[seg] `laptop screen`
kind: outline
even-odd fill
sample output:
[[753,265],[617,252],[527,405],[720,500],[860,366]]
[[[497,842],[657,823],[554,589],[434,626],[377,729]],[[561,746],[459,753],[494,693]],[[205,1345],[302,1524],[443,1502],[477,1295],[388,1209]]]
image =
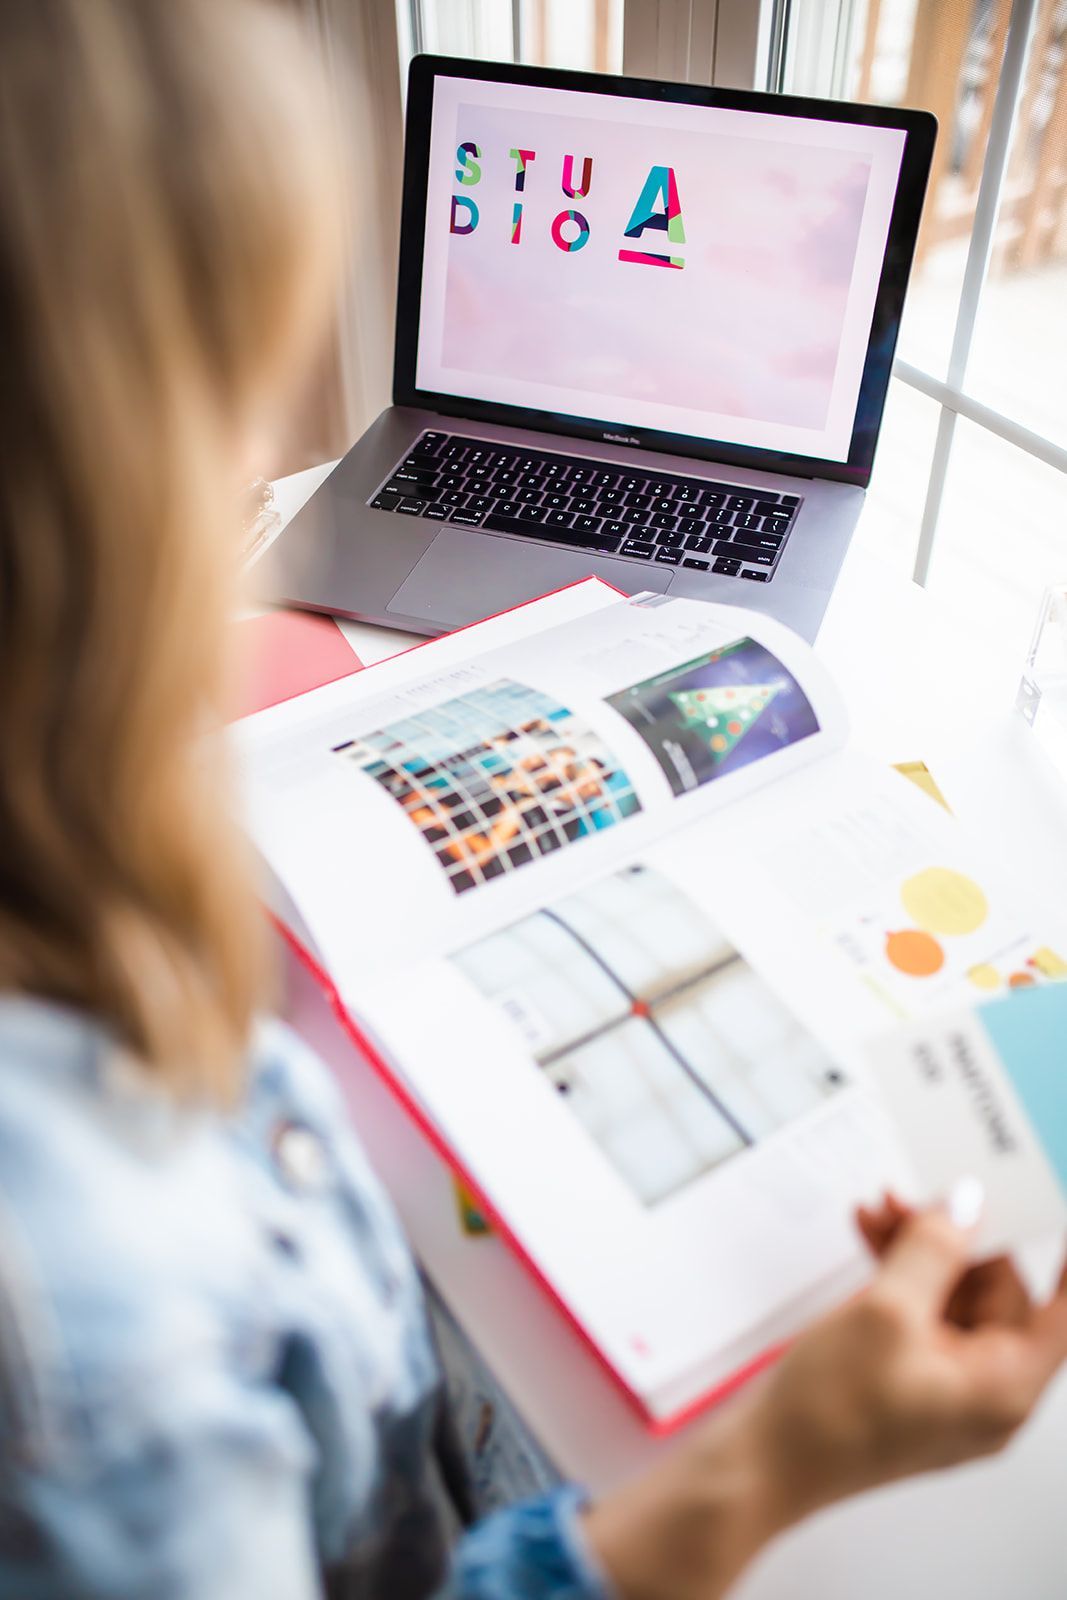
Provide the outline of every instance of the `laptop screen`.
[[847,462],[906,137],[901,128],[437,74],[433,82],[416,376],[418,390],[615,426],[621,443],[630,427],[841,463]]

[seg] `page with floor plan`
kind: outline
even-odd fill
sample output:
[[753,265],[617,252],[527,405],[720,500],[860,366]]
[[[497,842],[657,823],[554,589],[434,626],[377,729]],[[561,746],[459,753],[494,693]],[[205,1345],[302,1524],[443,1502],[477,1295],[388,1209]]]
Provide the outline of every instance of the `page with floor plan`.
[[576,873],[604,869],[672,826],[711,813],[772,782],[779,783],[844,742],[846,721],[838,694],[808,647],[774,621],[737,609],[653,596],[630,599],[596,580],[589,580],[248,718],[235,726],[250,832],[339,982],[484,933],[565,889]]

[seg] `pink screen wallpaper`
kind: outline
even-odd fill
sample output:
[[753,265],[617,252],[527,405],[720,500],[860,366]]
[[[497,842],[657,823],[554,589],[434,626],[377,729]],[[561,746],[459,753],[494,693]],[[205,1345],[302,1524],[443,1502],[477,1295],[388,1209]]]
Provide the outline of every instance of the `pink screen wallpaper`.
[[[634,102],[574,94],[567,101],[596,105],[592,115],[552,114],[530,105],[480,104],[455,80],[434,119],[419,368],[421,386],[574,414],[760,443],[786,429],[788,448],[838,449],[849,435],[901,151],[893,129],[884,155],[871,138],[887,131],[821,123],[807,139],[786,118],[717,111],[713,126],[656,126],[657,107],[641,104],[632,123],[619,113]],[[673,114],[698,119],[698,108],[685,107]]]

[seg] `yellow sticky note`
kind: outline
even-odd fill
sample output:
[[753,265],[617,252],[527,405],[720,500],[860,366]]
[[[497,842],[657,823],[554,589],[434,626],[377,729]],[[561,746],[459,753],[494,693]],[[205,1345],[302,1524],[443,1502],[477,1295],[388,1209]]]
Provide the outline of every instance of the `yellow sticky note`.
[[951,811],[944,796],[925,763],[921,761],[909,761],[894,764],[895,769],[924,792],[947,811]]

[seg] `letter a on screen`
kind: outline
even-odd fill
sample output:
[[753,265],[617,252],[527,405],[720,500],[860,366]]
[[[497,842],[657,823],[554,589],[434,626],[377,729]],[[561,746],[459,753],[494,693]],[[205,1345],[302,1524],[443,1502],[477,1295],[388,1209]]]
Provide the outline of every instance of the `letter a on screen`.
[[[646,229],[665,231],[671,243],[685,243],[685,236],[674,169],[655,165],[650,170],[625,231],[626,238],[639,239]],[[620,250],[618,258],[622,261],[680,269],[684,266],[684,258],[646,251]]]

